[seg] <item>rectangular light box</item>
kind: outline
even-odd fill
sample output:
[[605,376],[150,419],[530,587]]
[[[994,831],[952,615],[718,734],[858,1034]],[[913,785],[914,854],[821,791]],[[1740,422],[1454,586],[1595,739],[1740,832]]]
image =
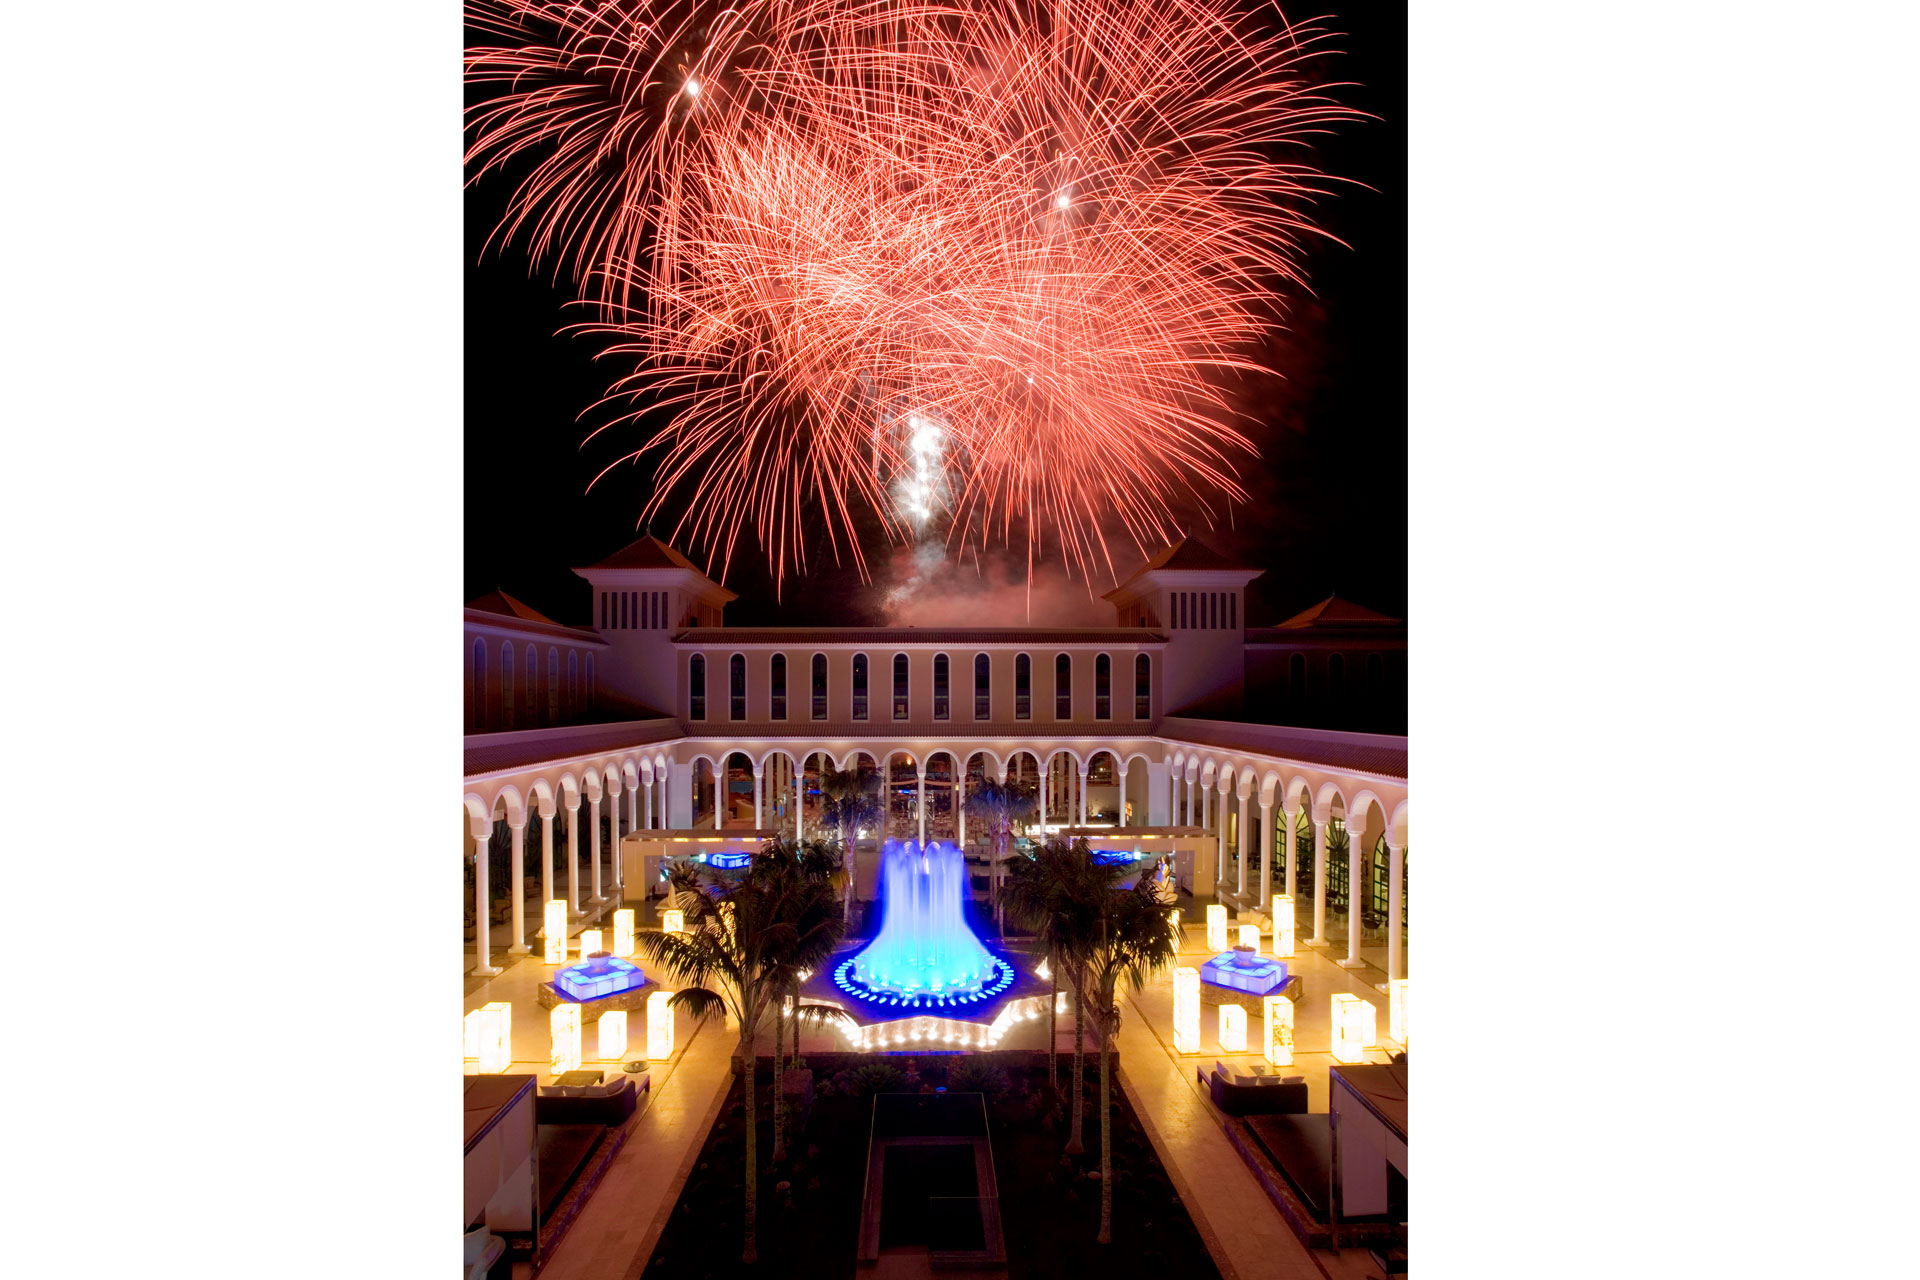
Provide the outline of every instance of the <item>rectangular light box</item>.
[[1282,996],[1269,996],[1264,999],[1264,1054],[1269,1064],[1276,1066],[1292,1065],[1294,1060],[1293,1047],[1294,1003]]
[[1332,1055],[1337,1063],[1352,1065],[1365,1062],[1365,1050],[1376,1042],[1376,1010],[1372,1003],[1350,993],[1341,993],[1331,996],[1332,1026],[1333,1030]]
[[1245,1008],[1237,1004],[1223,1004],[1218,1007],[1218,1036],[1222,1051],[1229,1053],[1245,1052],[1247,1047],[1247,1020]]
[[1295,948],[1294,901],[1289,895],[1275,894],[1272,901],[1272,931],[1273,953],[1277,958],[1292,958]]
[[581,1059],[581,1010],[578,1004],[567,1002],[554,1006],[550,1013],[551,1071],[556,1075],[580,1069]]

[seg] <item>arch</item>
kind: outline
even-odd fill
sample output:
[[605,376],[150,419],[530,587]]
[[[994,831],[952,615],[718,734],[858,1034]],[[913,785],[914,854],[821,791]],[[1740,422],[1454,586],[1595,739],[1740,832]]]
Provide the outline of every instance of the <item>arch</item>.
[[1304,776],[1297,775],[1286,784],[1281,806],[1296,813],[1310,806],[1312,799],[1310,782]]
[[1241,799],[1250,798],[1257,784],[1257,778],[1253,767],[1249,765],[1243,765],[1237,774],[1238,780],[1236,791],[1237,797]]
[[1211,760],[1206,760],[1199,770],[1198,780],[1204,788],[1213,786],[1216,771],[1216,763]]
[[1186,763],[1187,757],[1185,751],[1176,749],[1168,758],[1167,762],[1170,769],[1178,771]]
[[1124,757],[1129,773],[1131,773],[1133,764],[1136,760],[1150,767],[1156,763],[1144,750],[1136,748]]
[[488,807],[489,826],[494,809],[504,806],[509,827],[525,827],[527,820],[527,812],[524,799],[519,789],[511,784],[505,784],[495,795],[493,805]]
[[640,775],[638,767],[632,759],[628,758],[622,761],[620,766],[624,784],[624,789],[629,791],[637,790],[640,784]]
[[1363,789],[1350,800],[1346,802],[1344,823],[1350,832],[1366,830],[1367,816],[1370,810],[1378,810],[1384,827],[1387,816],[1387,810],[1385,805],[1371,789]]
[[1219,767],[1215,777],[1215,783],[1218,789],[1224,793],[1232,791],[1235,774],[1235,765],[1231,762],[1224,762]]
[[1016,762],[1023,756],[1028,757],[1032,762],[1036,782],[1042,774],[1043,766],[1038,751],[1032,747],[1021,746],[1009,751],[1003,763],[1002,768],[1010,778],[1014,774]]
[[563,771],[559,780],[559,786],[563,807],[571,810],[578,807],[582,789],[582,784],[572,771]]
[[1392,843],[1404,853],[1407,845],[1408,827],[1408,801],[1402,800],[1394,809],[1387,823],[1387,830]]
[[470,792],[463,797],[463,804],[469,820],[469,834],[472,839],[484,839],[490,834],[492,827],[492,807],[478,794]]
[[1201,762],[1199,756],[1188,756],[1185,765],[1184,781],[1190,784],[1196,782],[1199,778],[1201,770]]
[[605,793],[610,796],[616,796],[622,793],[622,776],[617,762],[602,766],[601,771]]
[[1345,797],[1337,783],[1330,781],[1320,787],[1314,798],[1314,823],[1326,823],[1330,819],[1332,802],[1337,799],[1342,803],[1344,813],[1346,804]]
[[649,786],[653,784],[656,778],[651,757],[642,757],[639,763],[639,769],[640,779],[643,786]]
[[1279,789],[1282,783],[1282,777],[1276,770],[1267,769],[1261,777],[1259,802],[1264,806],[1274,805],[1279,796]]
[[537,801],[544,817],[547,811],[555,802],[555,789],[553,784],[544,777],[536,777],[529,786],[529,798]]

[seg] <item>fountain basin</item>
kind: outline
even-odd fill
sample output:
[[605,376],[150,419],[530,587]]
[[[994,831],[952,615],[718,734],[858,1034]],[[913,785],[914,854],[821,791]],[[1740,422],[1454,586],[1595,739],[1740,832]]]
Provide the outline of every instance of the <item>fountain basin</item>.
[[1204,982],[1254,995],[1265,995],[1285,985],[1288,979],[1287,964],[1277,959],[1237,949],[1211,958],[1201,967],[1201,977]]

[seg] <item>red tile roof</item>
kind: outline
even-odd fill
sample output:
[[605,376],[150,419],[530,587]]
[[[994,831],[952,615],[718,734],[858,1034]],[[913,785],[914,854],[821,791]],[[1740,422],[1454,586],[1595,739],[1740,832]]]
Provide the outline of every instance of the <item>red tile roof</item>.
[[1324,600],[1276,625],[1276,629],[1292,629],[1338,627],[1385,627],[1399,625],[1403,620],[1380,613],[1331,594]]
[[944,627],[797,628],[720,628],[687,628],[674,634],[673,642],[703,646],[723,646],[728,644],[833,645],[949,644],[954,645],[1162,644],[1167,640],[1163,633],[1143,628],[966,628]]
[[1191,571],[1234,571],[1254,574],[1258,572],[1250,567],[1234,563],[1194,537],[1183,537],[1154,555],[1102,598],[1107,598],[1150,572],[1160,570]]
[[484,612],[514,617],[524,620],[561,625],[501,590],[496,590],[467,603],[466,607]]

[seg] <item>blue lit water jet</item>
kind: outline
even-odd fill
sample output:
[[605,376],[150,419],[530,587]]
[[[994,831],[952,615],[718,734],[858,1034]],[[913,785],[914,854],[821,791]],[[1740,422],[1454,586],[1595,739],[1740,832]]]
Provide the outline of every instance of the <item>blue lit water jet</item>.
[[982,946],[963,916],[967,885],[964,857],[955,845],[934,841],[923,849],[915,842],[886,841],[882,850],[880,898],[884,911],[882,929],[872,943],[836,972],[836,980],[845,988],[873,998],[894,998],[889,1003],[969,1003],[1004,989],[1013,977],[1010,968]]

